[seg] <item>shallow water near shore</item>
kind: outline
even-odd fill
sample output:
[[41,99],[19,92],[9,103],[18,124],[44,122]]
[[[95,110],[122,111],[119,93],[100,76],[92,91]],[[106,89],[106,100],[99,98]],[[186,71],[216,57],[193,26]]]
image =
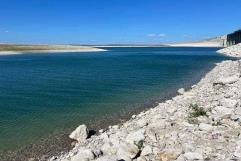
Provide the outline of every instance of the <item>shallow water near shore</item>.
[[34,54],[1,56],[0,57],[0,150],[14,150],[22,146],[37,142],[41,139],[65,129],[72,129],[81,124],[89,122],[93,120],[101,120],[107,117],[136,109],[153,100],[157,101],[175,93],[178,88],[190,86],[200,79],[203,73],[207,72],[214,64],[228,58],[217,54],[216,53],[217,48],[169,48],[164,47],[160,48],[109,48],[106,52],[80,53]]

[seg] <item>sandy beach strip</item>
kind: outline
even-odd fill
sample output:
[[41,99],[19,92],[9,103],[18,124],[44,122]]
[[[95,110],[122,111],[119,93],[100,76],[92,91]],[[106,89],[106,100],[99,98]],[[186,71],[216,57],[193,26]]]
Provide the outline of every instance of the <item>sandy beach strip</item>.
[[86,46],[68,45],[21,45],[5,44],[1,44],[0,47],[0,55],[13,55],[20,54],[39,53],[57,53],[76,52],[94,52],[105,51],[107,50],[99,48]]

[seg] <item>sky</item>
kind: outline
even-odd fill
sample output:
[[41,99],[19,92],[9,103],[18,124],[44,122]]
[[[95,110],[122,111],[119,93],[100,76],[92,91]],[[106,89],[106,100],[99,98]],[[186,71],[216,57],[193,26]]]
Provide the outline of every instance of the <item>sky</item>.
[[0,0],[0,43],[22,43],[41,44],[45,43],[54,44],[143,44],[157,44],[165,42],[174,42],[200,40],[226,34],[232,32],[237,29],[241,28],[241,0]]

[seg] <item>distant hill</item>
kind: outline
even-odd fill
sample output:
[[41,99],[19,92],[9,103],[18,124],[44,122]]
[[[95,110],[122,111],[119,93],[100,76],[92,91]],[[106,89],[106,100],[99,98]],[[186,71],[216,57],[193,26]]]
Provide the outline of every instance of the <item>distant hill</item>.
[[224,47],[226,46],[226,42],[227,36],[225,35],[223,36],[217,37],[204,40],[198,41],[188,42],[172,43],[162,44],[165,45],[175,47]]

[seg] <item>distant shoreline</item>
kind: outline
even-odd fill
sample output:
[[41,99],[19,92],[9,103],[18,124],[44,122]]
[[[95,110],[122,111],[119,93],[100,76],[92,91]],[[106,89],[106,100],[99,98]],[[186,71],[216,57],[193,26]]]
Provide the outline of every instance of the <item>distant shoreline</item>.
[[9,55],[32,54],[31,53],[35,54],[40,53],[58,53],[79,52],[97,52],[106,51],[106,49],[101,49],[104,48],[150,48],[157,47],[155,48],[170,47],[223,47],[223,46],[213,43],[193,42],[189,42],[191,43],[174,43],[159,45],[103,45],[89,46],[69,45],[25,45],[5,44],[0,44],[0,56]]
[[175,47],[224,47],[225,45],[225,37],[221,36],[222,37],[218,37],[210,39],[209,39],[198,41],[180,42],[166,43],[162,43],[153,45],[137,44],[120,44],[98,45],[94,45],[94,47],[127,47],[137,47],[135,48],[142,47]]
[[119,47],[122,48],[120,47],[127,48],[133,48],[131,47],[135,48],[133,47],[137,48],[140,47],[138,48],[143,48],[158,47],[168,47],[170,46],[156,45],[99,45],[95,46],[92,47],[99,48],[105,47],[103,48],[107,47],[105,48],[113,47],[114,48]]
[[150,48],[157,47],[155,48],[170,47],[221,47],[223,46],[219,45],[208,42],[202,43],[204,42],[191,42],[189,43],[172,43],[168,44],[152,45],[89,45],[91,46],[85,45],[39,45],[19,44],[0,44],[0,56],[7,55],[13,55],[37,53],[59,53],[78,52],[95,52],[106,51],[106,49],[101,49],[104,48]]
[[0,55],[15,55],[22,54],[37,53],[59,53],[74,52],[94,52],[107,51],[103,49],[87,49],[85,50],[37,50],[21,51],[0,51]]
[[222,45],[213,43],[214,44],[210,43],[172,43],[174,44],[169,44],[166,46],[171,47],[221,47],[219,48],[224,47]]
[[93,47],[100,48],[153,48],[157,47],[156,48],[175,47],[201,47],[199,48],[206,47],[211,47],[209,48],[214,47],[223,47],[221,46],[208,46],[208,45],[206,46],[202,45],[204,46],[199,45],[201,46],[198,46],[190,44],[176,45],[178,44],[169,44],[171,45],[161,46],[110,46],[112,45],[108,46],[95,46]]
[[62,45],[23,45],[5,44],[0,44],[0,55],[16,55],[20,54],[39,53],[59,53],[64,52],[62,53],[71,52],[94,52],[105,51],[107,50],[103,49],[88,46]]

